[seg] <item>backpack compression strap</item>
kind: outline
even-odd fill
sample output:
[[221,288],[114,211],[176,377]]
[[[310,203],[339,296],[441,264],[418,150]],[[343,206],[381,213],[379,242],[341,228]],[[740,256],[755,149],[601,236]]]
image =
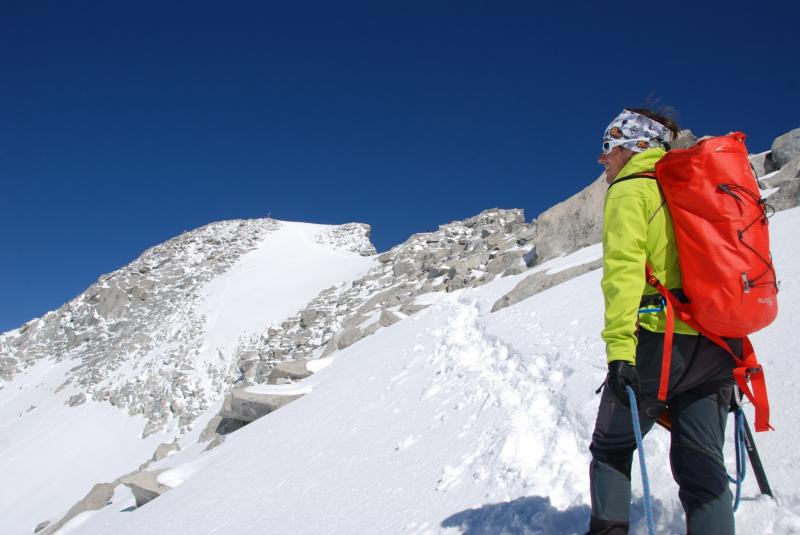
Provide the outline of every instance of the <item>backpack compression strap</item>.
[[[652,268],[646,264],[646,279],[648,283],[659,291],[666,301],[666,323],[665,336],[662,357],[662,367],[657,398],[662,401],[666,401],[668,387],[675,317],[695,329],[701,334],[727,351],[737,364],[732,374],[738,386],[754,406],[755,410],[755,428],[757,432],[773,429],[769,422],[769,405],[763,369],[759,364],[752,345],[748,337],[742,337],[742,357],[736,355],[722,337],[709,332],[697,323],[692,316],[690,303],[681,303],[655,276]],[[748,384],[748,380],[752,385],[752,390]]]

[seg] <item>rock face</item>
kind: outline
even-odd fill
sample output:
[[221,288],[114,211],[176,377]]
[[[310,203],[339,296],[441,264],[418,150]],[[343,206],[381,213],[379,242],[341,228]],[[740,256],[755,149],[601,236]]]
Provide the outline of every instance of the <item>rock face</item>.
[[602,259],[591,262],[551,274],[544,271],[534,273],[524,279],[516,287],[496,301],[491,310],[493,312],[512,305],[524,300],[540,292],[566,281],[588,272],[602,267]]
[[759,178],[765,175],[773,172],[777,170],[777,168],[772,160],[772,156],[770,151],[754,155],[749,158],[757,177]]
[[800,128],[797,128],[775,139],[772,145],[772,151],[768,155],[774,169],[770,174],[759,180],[764,187],[771,188],[780,188],[768,198],[767,203],[776,210],[783,210],[800,205]]
[[121,479],[122,484],[130,488],[134,495],[137,509],[171,489],[169,487],[158,482],[158,475],[167,470],[158,470],[154,471],[140,471]]
[[279,394],[252,392],[246,388],[235,388],[226,398],[219,416],[247,423],[251,422],[301,397],[304,394]]
[[83,512],[101,509],[110,501],[114,493],[114,485],[107,483],[95,484],[87,495],[70,508],[63,518],[53,524],[43,523],[38,526],[35,531],[41,535],[51,535],[55,533],[65,525],[70,520]]
[[768,198],[768,204],[776,210],[782,210],[794,207],[800,205],[800,156],[799,156],[782,167],[776,174],[765,181],[769,187],[779,187],[780,189]]
[[580,248],[600,241],[602,228],[602,205],[607,186],[604,173],[585,189],[542,213],[532,222],[533,232],[529,240],[535,243],[539,263],[574,251]]
[[163,443],[159,445],[150,460],[153,462],[159,461],[181,450],[176,443]]
[[338,248],[352,251],[364,256],[370,256],[376,254],[377,252],[370,240],[371,233],[371,229],[370,225],[358,223],[349,223],[333,227],[330,231],[319,234],[316,238],[317,243],[332,245]]
[[797,128],[775,139],[772,145],[771,154],[771,158],[775,165],[778,169],[782,168],[791,161],[800,157],[800,128]]

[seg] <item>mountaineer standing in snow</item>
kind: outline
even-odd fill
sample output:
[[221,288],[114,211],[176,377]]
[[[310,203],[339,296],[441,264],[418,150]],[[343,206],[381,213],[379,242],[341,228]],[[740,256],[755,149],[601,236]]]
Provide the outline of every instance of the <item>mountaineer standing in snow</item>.
[[625,178],[652,171],[678,133],[678,125],[668,116],[645,109],[626,109],[606,128],[598,163],[603,164],[609,185],[604,204],[602,289],[605,301],[605,325],[602,334],[607,350],[608,370],[590,448],[592,456],[590,478],[592,509],[588,535],[628,534],[631,494],[630,474],[635,441],[626,386],[630,385],[637,394],[642,432],[647,433],[667,407],[672,421],[670,459],[673,475],[680,488],[679,497],[685,510],[688,535],[729,535],[734,533],[732,498],[723,459],[724,434],[734,383],[732,373],[734,363],[727,352],[680,321],[676,321],[666,407],[657,400],[665,327],[665,312],[639,313],[639,309],[657,303],[658,292],[646,284],[645,263],[650,263],[658,279],[680,296],[681,276],[671,218],[655,180]]

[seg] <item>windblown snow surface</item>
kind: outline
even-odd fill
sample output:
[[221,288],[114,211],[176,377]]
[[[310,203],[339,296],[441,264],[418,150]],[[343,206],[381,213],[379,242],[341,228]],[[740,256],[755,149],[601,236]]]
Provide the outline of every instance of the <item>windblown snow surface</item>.
[[[604,348],[599,336],[602,314],[599,271],[591,272],[493,314],[490,306],[525,275],[505,278],[476,289],[423,296],[433,306],[334,355],[333,363],[291,388],[308,392],[304,397],[228,436],[225,444],[204,454],[192,446],[152,467],[170,468],[159,479],[174,489],[137,510],[125,512],[134,503],[129,491],[118,490],[109,508],[76,517],[61,533],[94,534],[233,534],[237,533],[304,534],[571,534],[584,532],[589,514],[588,447],[599,398],[594,392],[605,376]],[[782,281],[780,319],[753,338],[767,372],[776,431],[755,436],[776,498],[760,496],[753,477],[748,475],[736,520],[738,534],[800,534],[800,431],[793,416],[799,372],[795,337],[800,331],[796,304],[800,299],[800,208],[776,214],[772,220],[774,258]],[[658,533],[684,533],[682,513],[668,464],[668,434],[657,427],[645,439]],[[633,533],[645,533],[640,475],[634,467]],[[596,259],[598,247],[548,263],[544,268]],[[727,455],[732,471],[733,446],[729,436]]]

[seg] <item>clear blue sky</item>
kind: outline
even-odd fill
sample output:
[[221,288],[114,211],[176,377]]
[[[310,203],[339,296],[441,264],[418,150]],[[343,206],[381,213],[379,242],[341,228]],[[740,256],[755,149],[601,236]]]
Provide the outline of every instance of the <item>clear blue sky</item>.
[[551,2],[546,9],[531,2],[343,2],[111,2],[3,1],[0,5],[0,286],[0,331],[8,330],[73,298],[104,273],[120,268],[148,248],[181,232],[221,219],[266,217],[324,223],[367,222],[378,250],[385,250],[417,232],[497,206],[524,208],[528,219],[583,188],[601,173],[596,161],[604,127],[625,106],[637,106],[652,93],[678,109],[682,125],[704,135],[739,129],[748,134],[751,153],[767,150],[776,136],[800,125],[797,25],[800,15],[796,2],[716,3]]

